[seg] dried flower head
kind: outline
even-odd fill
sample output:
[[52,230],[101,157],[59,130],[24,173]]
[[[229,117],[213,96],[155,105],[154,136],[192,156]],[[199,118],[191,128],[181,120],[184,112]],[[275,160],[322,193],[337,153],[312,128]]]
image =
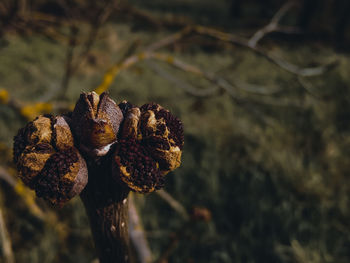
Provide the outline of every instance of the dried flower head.
[[53,204],[61,205],[82,191],[88,181],[86,163],[74,146],[73,136],[71,132],[65,117],[59,116],[45,115],[37,117],[34,121],[27,124],[24,128],[20,129],[14,140],[14,160],[19,171],[19,176],[26,185],[35,190],[38,196],[50,201]]
[[123,118],[123,113],[112,99],[111,100],[106,92],[100,95],[94,92],[89,93],[82,93],[76,105],[72,115],[72,125],[79,149],[84,152],[93,157],[106,155],[112,146],[117,140],[117,135],[119,128],[119,126]]
[[168,111],[156,104],[147,104],[139,108],[133,106],[123,101],[123,109],[125,109],[124,118],[121,131],[119,135],[120,139],[116,148],[114,159],[113,169],[115,178],[127,184],[133,191],[145,193],[154,191],[164,186],[164,175],[180,166],[183,143],[183,130],[181,122]]
[[184,140],[183,126],[180,120],[158,104],[152,103],[141,106],[141,131],[144,144],[147,146],[152,157],[159,163],[160,169],[163,175],[179,167],[181,163],[181,157]]

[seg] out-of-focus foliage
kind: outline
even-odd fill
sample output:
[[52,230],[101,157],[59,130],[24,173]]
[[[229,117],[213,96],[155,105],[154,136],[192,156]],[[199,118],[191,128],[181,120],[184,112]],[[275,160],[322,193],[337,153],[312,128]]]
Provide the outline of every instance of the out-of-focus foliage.
[[[318,77],[299,77],[286,72],[250,50],[225,44],[212,39],[197,37],[189,38],[171,46],[164,51],[235,84],[231,93],[220,90],[207,97],[195,97],[179,87],[184,82],[198,89],[210,88],[214,84],[156,61],[143,61],[119,74],[108,91],[116,101],[129,100],[136,104],[154,101],[168,108],[183,120],[186,135],[182,166],[169,176],[165,189],[189,210],[194,206],[205,207],[211,211],[212,219],[208,222],[199,222],[185,228],[177,247],[169,257],[169,262],[350,262],[349,162],[350,154],[350,60],[348,55],[335,52],[330,42],[293,36],[272,35],[265,38],[261,44],[273,53],[294,63],[305,67],[337,60],[338,66]],[[34,31],[24,32],[11,30],[2,35],[0,42],[0,100],[6,104],[0,104],[0,163],[11,175],[15,174],[11,160],[12,137],[24,123],[18,112],[5,103],[10,97],[26,103],[44,103],[46,96],[60,89],[65,67],[66,44]],[[39,199],[35,203],[44,216],[38,215],[28,204],[27,197],[1,179],[1,205],[17,262],[91,262],[95,257],[87,219],[81,201],[76,198],[61,210],[53,209]],[[172,27],[162,27],[157,30],[139,17],[129,19],[112,15],[110,21],[102,27],[88,57],[71,79],[65,103],[69,105],[77,99],[80,92],[93,90],[99,85],[106,70],[120,60],[134,42],[144,46],[173,33]],[[267,22],[283,2],[270,0],[270,9],[262,10],[257,1],[249,1],[242,5],[238,18],[231,17],[230,8],[235,2],[225,1],[138,1],[130,1],[156,19],[178,18],[213,26],[220,26],[237,34],[248,35]],[[184,220],[154,193],[145,197],[137,196],[136,200],[155,259],[162,254],[170,241],[184,229]],[[298,22],[298,10],[285,18],[292,26]],[[82,21],[77,24],[82,28],[80,34],[86,38],[86,23]],[[171,80],[156,69],[160,67],[172,76]],[[27,1],[38,7],[42,6],[43,1]],[[73,3],[85,5],[89,1],[77,0]],[[68,31],[64,24],[58,29],[64,33]],[[335,32],[326,26],[327,32]]]

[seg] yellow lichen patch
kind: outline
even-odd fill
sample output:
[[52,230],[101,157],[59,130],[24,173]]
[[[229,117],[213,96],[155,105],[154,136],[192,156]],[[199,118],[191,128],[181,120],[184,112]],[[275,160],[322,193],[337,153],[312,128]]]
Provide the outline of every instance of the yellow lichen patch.
[[140,60],[144,60],[146,57],[145,53],[142,52],[138,54],[138,59]]
[[0,103],[3,104],[7,104],[9,101],[9,96],[10,98],[8,91],[4,89],[0,89]]
[[40,103],[31,104],[24,106],[20,109],[21,115],[25,117],[30,120],[43,113],[49,113],[52,111],[53,107],[51,103],[47,103],[39,102]]
[[120,67],[119,66],[115,66],[113,67],[105,73],[102,83],[95,89],[95,92],[99,95],[106,91],[112,83],[114,79],[119,72],[120,71]]
[[170,56],[167,56],[166,60],[169,64],[173,64],[175,59],[173,58],[175,57],[168,55]]

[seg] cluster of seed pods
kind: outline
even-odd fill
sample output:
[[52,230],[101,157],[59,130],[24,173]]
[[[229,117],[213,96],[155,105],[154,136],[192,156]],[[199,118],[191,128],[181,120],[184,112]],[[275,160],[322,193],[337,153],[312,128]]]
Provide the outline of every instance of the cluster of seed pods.
[[24,128],[20,129],[14,140],[14,160],[17,165],[19,176],[25,184],[36,191],[38,197],[42,197],[54,204],[60,206],[82,191],[86,185],[88,180],[87,176],[87,166],[85,161],[77,149],[74,145],[74,139],[66,119],[68,117],[60,116],[45,115],[37,117],[34,121],[28,123]]
[[98,95],[92,92],[81,94],[73,112],[63,116],[42,115],[38,117],[20,130],[14,139],[14,160],[17,165],[19,176],[25,184],[36,191],[38,197],[41,197],[60,207],[83,190],[88,182],[88,171],[90,163],[95,163],[102,158],[110,158],[111,176],[118,182],[137,192],[148,193],[163,187],[166,174],[180,166],[184,138],[183,129],[181,121],[159,105],[154,103],[146,104],[139,108],[128,102],[124,101],[118,105],[105,93]]

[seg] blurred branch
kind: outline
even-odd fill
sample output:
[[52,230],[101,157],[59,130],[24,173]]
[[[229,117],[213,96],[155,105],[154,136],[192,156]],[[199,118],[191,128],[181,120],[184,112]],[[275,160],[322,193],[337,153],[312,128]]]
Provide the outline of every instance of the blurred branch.
[[269,24],[268,24],[256,32],[248,41],[248,46],[252,47],[252,48],[256,47],[257,43],[266,35],[269,33],[275,32],[292,33],[298,33],[301,31],[300,30],[294,27],[290,27],[280,26],[279,23],[280,21],[283,17],[292,7],[296,5],[296,3],[292,1],[288,1],[282,6],[272,18]]
[[0,89],[0,104],[6,105],[18,113],[18,116],[24,121],[31,120],[41,114],[46,113],[51,113],[52,111],[56,111],[60,112],[65,111],[69,111],[73,106],[68,103],[60,101],[44,102],[40,102],[41,99],[48,98],[52,97],[52,91],[48,91],[48,93],[45,93],[42,97],[38,99],[39,102],[28,103],[22,102],[12,97],[6,89]]
[[299,83],[305,91],[313,97],[317,99],[321,99],[321,96],[320,96],[316,94],[313,91],[312,92],[313,88],[312,84],[308,82],[303,78],[299,76],[298,75],[297,79]]
[[42,211],[40,207],[36,204],[35,199],[35,195],[33,191],[28,189],[21,182],[21,181],[15,178],[7,171],[4,167],[0,166],[0,178],[13,188],[13,189],[24,201],[33,215],[34,215],[40,219],[43,220],[46,218],[48,218],[47,214]]
[[169,193],[162,189],[155,192],[157,194],[173,208],[177,213],[181,215],[183,219],[188,220],[189,220],[190,217],[186,209],[182,204],[172,197]]
[[222,41],[228,42],[247,48],[264,57],[271,62],[275,64],[286,71],[293,74],[306,77],[307,76],[314,76],[319,75],[324,73],[332,68],[337,65],[337,61],[321,66],[315,67],[306,68],[302,68],[282,59],[277,57],[273,55],[268,54],[268,52],[262,48],[258,46],[251,46],[248,44],[248,40],[231,34],[219,31],[218,30],[201,26],[193,26],[193,31],[199,34],[209,36],[218,39]]
[[178,244],[181,240],[186,238],[193,230],[194,225],[201,221],[204,222],[208,222],[212,219],[211,213],[209,210],[203,207],[193,207],[191,214],[188,218],[177,231],[177,232],[170,236],[170,240],[167,246],[160,256],[156,262],[159,263],[166,263],[171,255],[175,250],[177,248]]
[[69,86],[70,79],[73,74],[73,66],[74,50],[76,47],[76,42],[77,36],[79,32],[78,28],[73,25],[70,28],[70,35],[69,42],[67,48],[66,55],[65,68],[65,72],[62,80],[61,89],[61,93],[60,95],[62,99],[64,99]]
[[135,205],[133,195],[130,195],[129,200],[129,228],[130,238],[133,245],[137,253],[139,263],[148,263],[152,262],[152,253],[149,247],[143,228],[140,218]]
[[106,21],[114,9],[114,7],[116,4],[117,0],[108,0],[101,9],[98,13],[95,20],[90,22],[90,30],[87,39],[83,45],[82,51],[74,58],[74,50],[76,46],[78,32],[78,28],[72,24],[71,29],[71,35],[68,47],[67,48],[65,74],[62,81],[62,85],[60,97],[64,99],[66,95],[67,91],[69,87],[69,83],[72,76],[78,69],[88,56],[92,47],[95,42],[97,38],[98,33],[101,27]]
[[[108,89],[121,70],[125,69],[142,60],[152,58],[164,61],[184,70],[201,76],[219,86],[227,91],[233,96],[232,86],[226,81],[221,78],[217,78],[211,74],[206,73],[195,67],[188,64],[184,63],[170,55],[161,55],[153,52],[159,49],[168,46],[177,42],[189,35],[194,33],[207,36],[226,42],[234,44],[247,48],[264,57],[271,62],[290,73],[300,76],[314,76],[322,74],[337,65],[337,61],[318,67],[302,68],[275,56],[268,54],[268,52],[255,44],[249,44],[249,40],[229,33],[222,32],[218,30],[201,26],[188,26],[181,31],[155,42],[144,48],[144,52],[130,56],[123,61],[114,65],[108,69],[104,76],[101,84],[94,90],[99,94]],[[279,11],[272,20],[272,23],[278,23],[275,21],[279,21],[281,15],[288,10],[290,3]],[[259,39],[255,36],[256,43]]]
[[178,27],[180,28],[193,23],[193,21],[188,17],[184,15],[176,14],[172,15],[168,13],[165,17],[163,16],[157,17],[147,11],[139,9],[126,1],[119,1],[117,11],[119,15],[131,17],[133,22],[136,20],[140,21],[144,24],[146,24],[152,28],[157,30],[163,27],[172,27],[170,28]]
[[184,90],[186,92],[193,96],[202,97],[204,97],[212,95],[219,90],[217,86],[205,89],[200,89],[196,88],[171,74],[155,63],[151,61],[147,61],[147,64],[152,70],[165,79],[174,84],[179,88]]
[[6,226],[3,214],[1,207],[0,208],[0,241],[2,253],[4,259],[6,263],[14,263],[15,261],[10,238]]

